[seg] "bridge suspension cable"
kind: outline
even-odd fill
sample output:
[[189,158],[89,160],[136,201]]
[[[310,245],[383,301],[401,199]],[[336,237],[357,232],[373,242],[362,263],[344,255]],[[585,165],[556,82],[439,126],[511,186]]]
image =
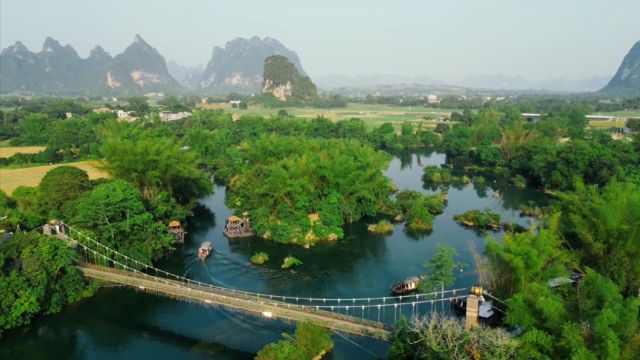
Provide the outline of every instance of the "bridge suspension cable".
[[[373,308],[382,309],[393,306],[413,306],[430,303],[446,301],[465,297],[464,292],[470,288],[462,288],[426,293],[421,293],[409,295],[373,297],[329,298],[307,297],[268,294],[239,290],[215,285],[191,279],[171,273],[144,263],[119,252],[91,238],[67,224],[63,225],[70,231],[66,234],[84,248],[93,254],[95,260],[97,256],[103,259],[108,265],[110,261],[115,265],[119,265],[122,269],[147,276],[154,276],[140,270],[141,269],[156,274],[155,279],[163,279],[160,275],[169,280],[176,280],[190,285],[228,291],[242,295],[253,296],[267,300],[272,300],[286,302],[292,305],[319,309],[340,310],[359,309],[363,310]],[[84,244],[77,238],[70,237],[69,233],[77,234],[81,238],[101,248],[108,254],[112,254],[114,258],[106,256]],[[452,294],[446,298],[445,294]],[[124,260],[125,264],[118,260]]]

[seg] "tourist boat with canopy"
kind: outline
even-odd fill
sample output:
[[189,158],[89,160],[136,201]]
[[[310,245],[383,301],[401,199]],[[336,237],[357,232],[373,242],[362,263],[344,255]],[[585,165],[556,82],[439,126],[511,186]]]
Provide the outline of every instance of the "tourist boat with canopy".
[[397,281],[392,284],[390,288],[393,294],[400,295],[406,294],[418,290],[420,282],[419,278],[415,276],[411,276],[401,281]]

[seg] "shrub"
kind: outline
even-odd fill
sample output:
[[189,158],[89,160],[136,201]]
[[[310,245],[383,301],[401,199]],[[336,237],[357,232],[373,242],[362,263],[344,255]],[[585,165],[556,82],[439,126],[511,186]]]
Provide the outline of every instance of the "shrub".
[[489,209],[482,210],[470,210],[462,214],[454,215],[453,219],[457,222],[468,227],[475,228],[483,231],[488,230],[492,230],[496,231],[500,229],[500,224],[501,220],[500,215],[493,212]]
[[376,224],[372,224],[368,225],[368,231],[369,231],[376,234],[383,234],[392,233],[394,230],[394,226],[389,221],[385,220],[381,220]]
[[521,175],[516,175],[512,180],[513,185],[519,188],[525,188],[527,184],[526,179]]
[[251,256],[250,260],[253,264],[260,265],[261,265],[269,261],[269,256],[267,253],[263,252],[258,252]]
[[301,265],[304,263],[298,259],[292,256],[289,256],[285,258],[281,267],[281,268],[286,269],[295,266]]

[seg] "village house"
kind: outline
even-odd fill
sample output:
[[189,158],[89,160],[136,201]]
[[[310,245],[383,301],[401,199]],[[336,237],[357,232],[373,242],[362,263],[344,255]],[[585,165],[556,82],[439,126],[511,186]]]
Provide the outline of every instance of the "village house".
[[118,120],[126,121],[130,122],[138,119],[138,117],[132,115],[136,113],[132,111],[117,110],[117,116]]
[[191,112],[181,112],[173,113],[168,111],[164,111],[159,113],[160,119],[163,121],[173,121],[189,117],[193,116]]
[[435,95],[428,95],[427,98],[427,103],[430,104],[436,104],[440,103],[441,100]]

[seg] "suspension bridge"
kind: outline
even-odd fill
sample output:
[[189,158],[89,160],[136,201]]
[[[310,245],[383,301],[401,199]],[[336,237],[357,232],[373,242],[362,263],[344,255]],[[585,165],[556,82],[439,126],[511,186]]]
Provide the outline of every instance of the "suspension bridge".
[[88,278],[131,287],[137,290],[186,301],[243,312],[268,319],[277,319],[287,321],[307,321],[336,331],[386,340],[391,338],[393,324],[403,316],[408,317],[427,314],[444,308],[451,300],[467,298],[469,288],[452,289],[429,293],[422,293],[400,296],[338,298],[302,297],[257,293],[219,286],[194,280],[162,270],[139,261],[104,245],[67,224],[62,224],[57,236],[76,248],[80,257],[79,270]]

